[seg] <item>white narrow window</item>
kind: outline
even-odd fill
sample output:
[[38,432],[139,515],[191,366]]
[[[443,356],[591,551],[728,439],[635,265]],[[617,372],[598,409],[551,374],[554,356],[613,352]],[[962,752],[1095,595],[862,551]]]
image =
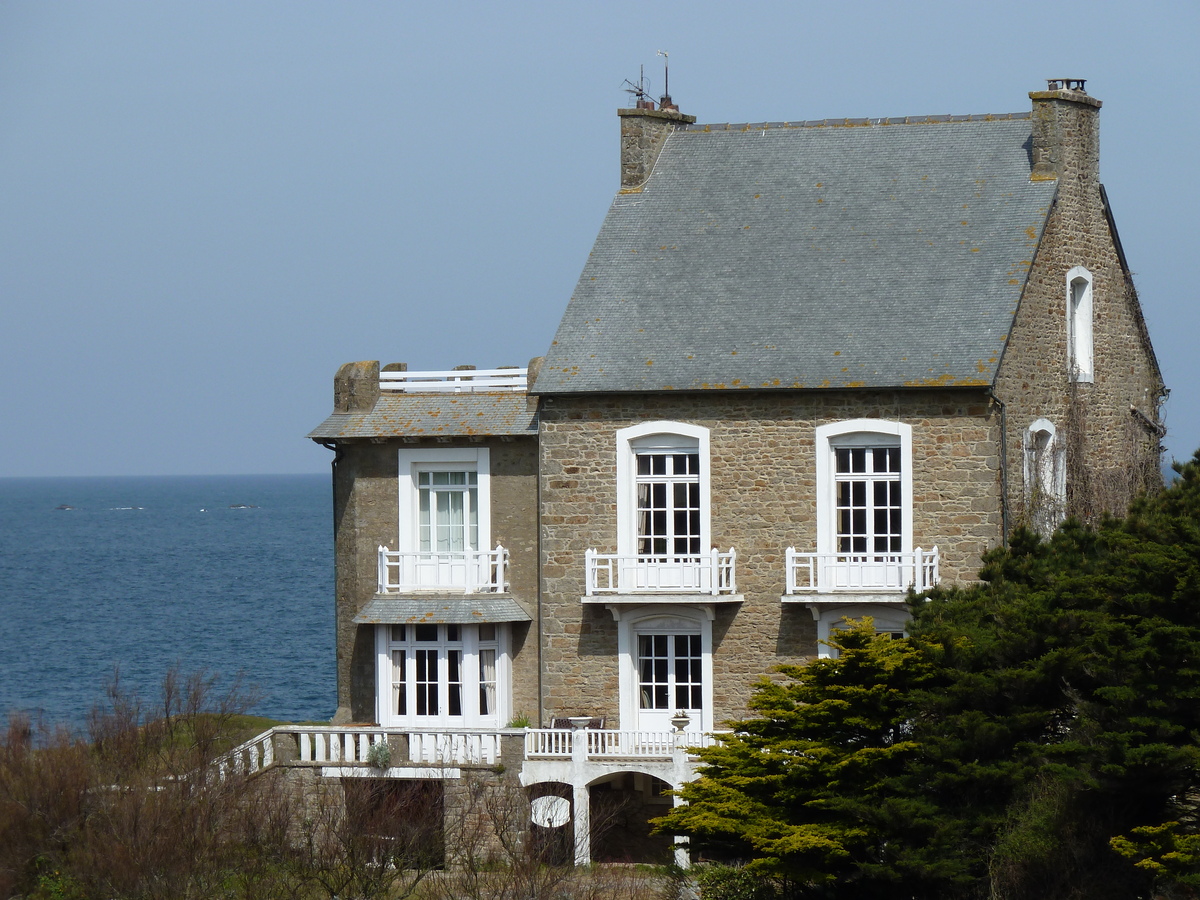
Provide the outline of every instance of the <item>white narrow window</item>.
[[1064,520],[1066,512],[1066,484],[1065,447],[1054,425],[1049,420],[1041,418],[1031,424],[1025,435],[1025,483],[1031,526],[1046,537]]
[[391,699],[386,705],[381,702],[380,725],[442,725],[499,726],[502,706],[507,706],[507,685],[509,662],[505,652],[506,628],[502,624],[487,623],[478,625],[440,624],[403,624],[378,627],[381,688],[380,696]]
[[479,692],[479,713],[481,717],[495,716],[497,710],[497,656],[498,650],[497,629],[495,624],[481,624],[479,628],[478,670]]
[[1087,383],[1093,381],[1094,373],[1093,344],[1093,281],[1091,273],[1084,267],[1074,267],[1067,273],[1067,311],[1068,361],[1071,377],[1074,381]]

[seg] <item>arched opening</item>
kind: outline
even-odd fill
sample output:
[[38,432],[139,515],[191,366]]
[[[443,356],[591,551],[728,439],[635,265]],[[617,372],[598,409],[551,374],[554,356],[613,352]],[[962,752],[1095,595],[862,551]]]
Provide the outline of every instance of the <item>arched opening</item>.
[[652,833],[651,820],[666,814],[673,807],[673,799],[668,792],[673,788],[669,783],[646,773],[634,772],[617,772],[605,776],[589,784],[591,815],[591,853],[593,862],[622,863],[667,864],[672,862],[672,835]]

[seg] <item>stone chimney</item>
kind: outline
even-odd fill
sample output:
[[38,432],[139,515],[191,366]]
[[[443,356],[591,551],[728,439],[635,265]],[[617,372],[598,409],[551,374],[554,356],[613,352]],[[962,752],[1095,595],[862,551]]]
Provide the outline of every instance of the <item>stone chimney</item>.
[[1046,91],[1036,91],[1029,94],[1032,101],[1032,164],[1031,179],[1036,181],[1061,179],[1065,185],[1087,187],[1097,184],[1099,179],[1099,130],[1098,111],[1102,105],[1100,101],[1088,95],[1084,89],[1085,81],[1081,79],[1049,79]]
[[342,366],[335,375],[334,394],[334,413],[344,413],[371,410],[380,396],[380,367],[378,361],[351,362]]
[[664,97],[667,108],[654,110],[652,101],[633,109],[617,109],[620,119],[621,189],[636,190],[647,180],[668,135],[673,131],[695,122],[697,117],[680,114],[668,97]]

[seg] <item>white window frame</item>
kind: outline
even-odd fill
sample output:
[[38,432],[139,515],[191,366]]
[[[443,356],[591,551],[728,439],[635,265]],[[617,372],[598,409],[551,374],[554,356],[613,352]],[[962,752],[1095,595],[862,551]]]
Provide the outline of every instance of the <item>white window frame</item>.
[[653,421],[621,429],[616,434],[617,536],[617,553],[623,556],[632,556],[637,554],[637,473],[636,457],[639,451],[697,452],[699,457],[700,552],[704,554],[711,546],[711,530],[710,445],[709,430],[703,427],[674,421]]
[[901,455],[901,553],[911,553],[913,549],[913,486],[912,427],[904,423],[873,419],[855,419],[818,426],[815,433],[817,505],[816,514],[817,536],[817,552],[823,554],[836,554],[836,504],[837,492],[835,453],[837,449],[851,447],[899,447]]
[[638,636],[645,633],[699,634],[701,639],[702,707],[700,720],[688,722],[687,732],[710,732],[713,728],[713,690],[712,621],[707,610],[679,605],[648,605],[621,610],[618,620],[618,649],[621,728],[627,730],[637,729],[640,717],[638,658]]
[[[1030,424],[1024,435],[1024,480],[1027,500],[1034,518],[1034,526],[1041,534],[1048,535],[1065,519],[1067,493],[1066,488],[1066,462],[1065,445],[1054,424],[1046,418],[1039,418]],[[1039,435],[1045,435],[1043,453],[1038,451]],[[1040,494],[1044,495],[1051,502],[1035,504]]]
[[[399,646],[391,640],[391,625],[376,625],[377,680],[376,697],[376,720],[382,727],[406,727],[413,728],[436,727],[499,728],[511,719],[511,629],[509,623],[494,623],[496,631],[496,711],[484,717],[479,710],[480,675],[479,664],[481,643],[479,635],[479,623],[461,624],[461,642],[453,645],[446,643],[446,624],[437,624],[439,639],[432,642],[417,642],[412,631],[419,623],[404,623],[410,634],[403,645],[409,652],[407,667],[415,672],[415,658],[411,655],[414,649],[461,649],[462,715],[456,717],[440,711],[438,715],[417,716],[414,703],[410,703],[407,714],[402,716],[392,708],[392,650]],[[439,702],[444,704],[448,669],[447,657],[443,651],[439,656]]]
[[889,606],[865,604],[850,605],[831,607],[813,611],[817,626],[818,648],[818,658],[826,659],[837,658],[838,652],[828,643],[834,630],[846,630],[848,619],[860,619],[866,616],[872,616],[875,633],[900,633],[908,637],[907,625],[910,619],[907,607],[896,605]]
[[490,454],[487,447],[473,448],[403,448],[398,451],[398,482],[399,498],[398,549],[404,551],[419,551],[419,473],[441,471],[474,471],[477,475],[478,531],[479,551],[491,549],[490,516]]
[[1092,383],[1094,379],[1094,338],[1093,334],[1094,304],[1093,277],[1089,270],[1082,266],[1075,266],[1066,273],[1066,310],[1068,354],[1067,359],[1071,380],[1082,383]]

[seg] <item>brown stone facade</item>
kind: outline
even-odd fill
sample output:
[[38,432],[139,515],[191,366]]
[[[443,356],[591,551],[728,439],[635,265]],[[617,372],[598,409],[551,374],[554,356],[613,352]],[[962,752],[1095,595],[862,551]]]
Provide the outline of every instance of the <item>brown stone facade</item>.
[[[533,437],[510,439],[492,438],[470,442],[381,440],[341,442],[334,478],[335,511],[334,522],[338,707],[335,723],[375,721],[375,651],[374,626],[354,624],[354,618],[376,593],[378,546],[397,547],[399,514],[398,450],[426,446],[438,449],[485,446],[489,449],[492,505],[491,545],[501,544],[509,550],[508,578],[512,595],[533,618],[537,613],[536,441]],[[513,680],[513,710],[520,712],[537,709],[536,641],[531,638],[531,624],[512,624]]]
[[585,590],[585,550],[617,551],[616,431],[632,425],[661,420],[705,427],[710,434],[711,540],[720,550],[736,549],[739,604],[718,604],[713,629],[714,723],[744,715],[752,685],[775,665],[799,662],[818,654],[813,615],[801,604],[781,604],[785,586],[785,548],[817,550],[815,430],[818,425],[863,418],[900,422],[912,426],[913,545],[940,548],[942,580],[970,579],[976,573],[983,553],[1001,541],[1000,414],[981,389],[888,392],[806,391],[555,398],[545,399],[541,414],[541,482],[543,717],[604,714],[612,724],[619,718],[617,627],[607,608],[580,603]]

